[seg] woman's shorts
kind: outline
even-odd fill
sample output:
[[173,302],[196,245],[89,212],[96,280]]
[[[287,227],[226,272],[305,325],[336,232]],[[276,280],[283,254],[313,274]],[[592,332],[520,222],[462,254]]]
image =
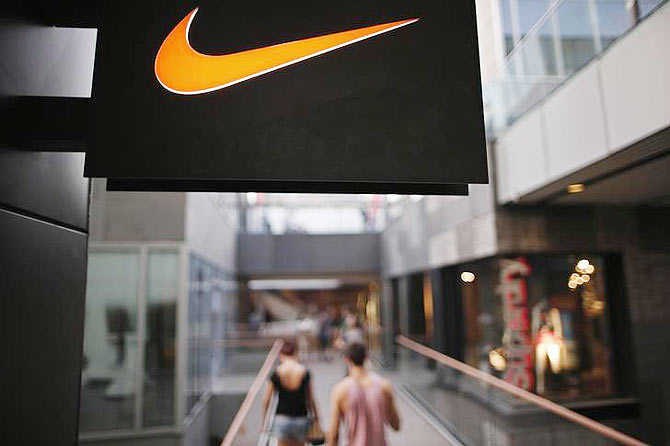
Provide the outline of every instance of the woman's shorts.
[[305,442],[308,431],[309,423],[307,417],[294,417],[283,415],[276,415],[273,422],[272,431],[275,437],[280,441],[285,441],[292,440],[300,442],[300,441]]

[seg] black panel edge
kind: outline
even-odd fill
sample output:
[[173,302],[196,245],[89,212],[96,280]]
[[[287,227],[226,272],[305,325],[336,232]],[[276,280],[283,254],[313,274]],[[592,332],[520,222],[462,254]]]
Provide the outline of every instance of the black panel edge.
[[93,28],[98,27],[102,23],[103,17],[102,13],[104,4],[104,0],[60,0],[54,1],[32,0],[26,0],[13,3],[6,7],[11,17],[27,19],[49,26],[68,27],[78,27]]
[[240,180],[213,180],[191,179],[187,180],[167,179],[126,179],[110,178],[107,182],[107,191],[144,191],[167,192],[273,192],[294,193],[339,193],[405,194],[428,195],[445,195],[468,196],[468,184],[407,183],[353,182],[288,181]]
[[83,228],[78,226],[63,222],[59,220],[28,210],[12,206],[6,203],[0,202],[0,212],[4,212],[16,216],[25,218],[36,221],[41,223],[51,225],[63,229],[78,233],[82,235],[88,235],[88,228]]

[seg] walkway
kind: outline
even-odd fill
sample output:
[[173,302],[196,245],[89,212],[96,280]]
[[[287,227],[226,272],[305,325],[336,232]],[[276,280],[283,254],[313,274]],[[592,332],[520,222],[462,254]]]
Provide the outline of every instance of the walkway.
[[[398,433],[389,430],[388,441],[391,446],[417,445],[428,446],[442,446],[450,444],[447,440],[427,422],[425,418],[414,409],[403,394],[396,389],[396,403],[401,419],[401,429]],[[322,421],[322,427],[327,430],[330,413],[329,401],[331,389],[345,374],[345,366],[340,358],[329,362],[312,360],[307,363],[312,375],[316,398]],[[257,446],[257,434],[259,430],[260,399],[259,397],[245,424],[244,429],[235,442],[235,446]]]

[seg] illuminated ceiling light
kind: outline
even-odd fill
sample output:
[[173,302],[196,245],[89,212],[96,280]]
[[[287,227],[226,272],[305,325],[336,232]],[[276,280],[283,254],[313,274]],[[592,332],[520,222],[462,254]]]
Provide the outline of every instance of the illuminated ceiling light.
[[247,192],[246,194],[246,198],[249,205],[253,206],[257,203],[258,199],[258,194],[255,192]]
[[582,285],[584,282],[584,280],[580,277],[576,279],[575,278],[575,283],[578,285]]
[[462,281],[466,283],[472,283],[476,279],[476,275],[474,273],[467,271],[463,271],[460,276]]
[[585,268],[585,272],[588,274],[593,274],[595,270],[595,267],[593,265],[589,265]]
[[588,259],[581,259],[577,264],[577,269],[581,271],[585,271],[590,265],[590,263]]
[[324,290],[337,289],[342,285],[342,281],[338,279],[259,279],[257,280],[249,280],[248,285],[249,289],[256,291],[271,290]]
[[585,274],[581,276],[581,280],[585,283],[589,282],[590,280],[590,276],[587,274]]
[[568,283],[568,287],[571,289],[575,289],[577,287],[577,283],[573,281],[571,281]]
[[567,192],[570,193],[579,193],[585,190],[586,186],[582,183],[574,183],[576,184],[571,184],[567,186]]

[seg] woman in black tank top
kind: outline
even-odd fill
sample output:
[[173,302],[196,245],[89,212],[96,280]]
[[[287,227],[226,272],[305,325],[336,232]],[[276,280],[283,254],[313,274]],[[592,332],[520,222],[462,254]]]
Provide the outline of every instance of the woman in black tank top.
[[294,343],[286,340],[280,352],[280,367],[271,375],[263,403],[263,425],[264,427],[272,395],[277,393],[277,405],[274,419],[271,426],[272,434],[278,439],[278,446],[303,446],[306,441],[310,423],[308,415],[312,415],[318,421],[318,413],[314,401],[309,371],[297,361],[296,348]]
[[307,369],[302,380],[297,389],[288,389],[283,386],[278,372],[276,370],[271,376],[270,381],[272,382],[274,389],[278,394],[278,401],[276,411],[276,415],[284,415],[292,417],[305,417],[308,415],[307,404],[307,389],[310,379],[310,373]]

